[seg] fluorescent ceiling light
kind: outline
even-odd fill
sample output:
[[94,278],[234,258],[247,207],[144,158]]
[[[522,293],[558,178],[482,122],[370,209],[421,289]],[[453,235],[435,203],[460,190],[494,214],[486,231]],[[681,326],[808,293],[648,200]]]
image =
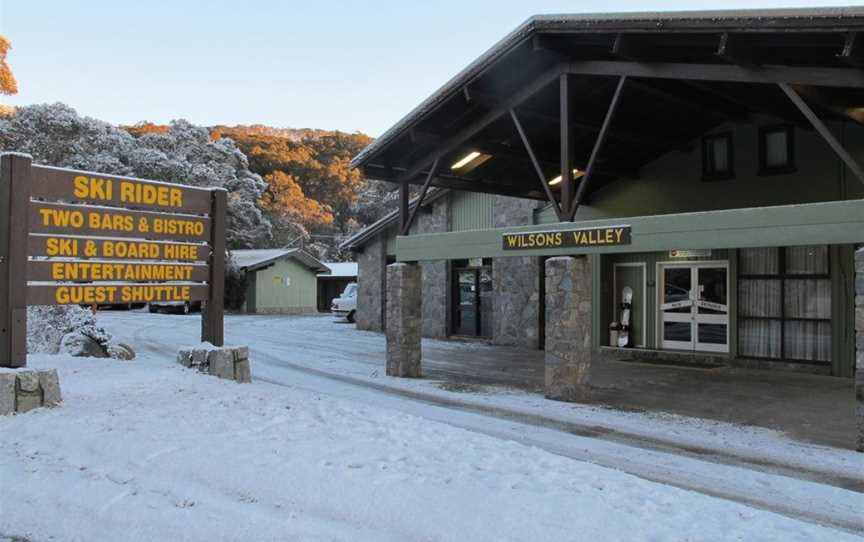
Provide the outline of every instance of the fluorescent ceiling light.
[[468,154],[459,160],[451,166],[451,169],[456,170],[461,168],[465,166],[472,161],[479,157],[482,154],[479,152],[473,151]]
[[[574,180],[584,176],[584,172],[578,169],[573,169],[572,174]],[[559,175],[554,178],[550,180],[548,184],[552,186],[559,184],[562,180],[562,176]]]

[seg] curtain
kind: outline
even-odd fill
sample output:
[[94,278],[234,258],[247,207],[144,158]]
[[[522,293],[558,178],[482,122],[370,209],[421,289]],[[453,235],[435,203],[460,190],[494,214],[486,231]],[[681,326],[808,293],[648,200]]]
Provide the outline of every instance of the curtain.
[[788,247],[786,251],[785,261],[787,274],[798,274],[821,275],[828,274],[828,246],[810,246]]
[[779,261],[777,248],[751,248],[749,249],[741,249],[739,252],[739,273],[742,275],[775,275],[779,273]]

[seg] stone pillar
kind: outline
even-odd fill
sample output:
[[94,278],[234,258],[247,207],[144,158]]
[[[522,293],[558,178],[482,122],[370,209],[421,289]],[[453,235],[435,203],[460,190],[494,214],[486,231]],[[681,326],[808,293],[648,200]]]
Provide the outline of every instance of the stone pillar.
[[864,248],[860,248],[855,255],[855,269],[856,273],[855,286],[855,316],[856,338],[856,362],[855,381],[857,432],[856,447],[858,451],[864,452]]
[[547,398],[564,401],[579,401],[590,398],[589,380],[592,356],[591,335],[592,324],[591,319],[592,296],[591,283],[591,264],[587,257],[555,257],[547,260],[545,270],[545,303],[546,307],[545,326],[545,386]]
[[387,346],[386,357],[386,374],[390,376],[405,377],[421,377],[422,271],[419,264],[398,262],[387,266],[386,337]]

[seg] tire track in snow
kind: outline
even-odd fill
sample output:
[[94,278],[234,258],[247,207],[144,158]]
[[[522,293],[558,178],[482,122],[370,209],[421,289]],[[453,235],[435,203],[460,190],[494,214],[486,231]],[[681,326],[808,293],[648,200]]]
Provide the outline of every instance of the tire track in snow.
[[[276,385],[299,388],[402,412],[496,438],[514,441],[564,457],[622,471],[644,479],[773,512],[795,519],[832,527],[864,536],[864,524],[859,507],[847,505],[855,499],[819,499],[808,497],[807,486],[816,485],[829,486],[841,495],[846,492],[864,493],[864,485],[860,480],[722,453],[716,450],[685,445],[604,428],[551,419],[518,411],[470,403],[417,391],[402,389],[292,363],[279,356],[250,347],[255,358],[265,361],[270,368],[285,374],[286,378],[254,378]],[[175,346],[154,340],[158,324],[139,326],[134,332],[135,338],[150,352],[173,356]],[[309,342],[309,336],[300,332],[284,333],[304,338],[302,346],[340,354],[357,355],[357,351]],[[286,350],[286,354],[302,345],[272,340],[258,335],[254,341]]]

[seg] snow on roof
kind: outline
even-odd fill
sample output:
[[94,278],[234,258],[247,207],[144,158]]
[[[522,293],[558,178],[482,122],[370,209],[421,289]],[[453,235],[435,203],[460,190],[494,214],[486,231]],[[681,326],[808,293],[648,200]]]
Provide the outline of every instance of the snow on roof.
[[256,249],[236,250],[232,251],[233,258],[239,268],[244,269],[256,269],[266,265],[276,260],[287,257],[294,258],[313,270],[317,272],[327,272],[328,268],[322,263],[311,255],[300,249],[296,248],[290,249]]
[[321,275],[332,277],[344,277],[348,278],[353,277],[357,277],[358,273],[358,264],[355,262],[324,262],[324,265],[329,268],[330,273],[322,273]]

